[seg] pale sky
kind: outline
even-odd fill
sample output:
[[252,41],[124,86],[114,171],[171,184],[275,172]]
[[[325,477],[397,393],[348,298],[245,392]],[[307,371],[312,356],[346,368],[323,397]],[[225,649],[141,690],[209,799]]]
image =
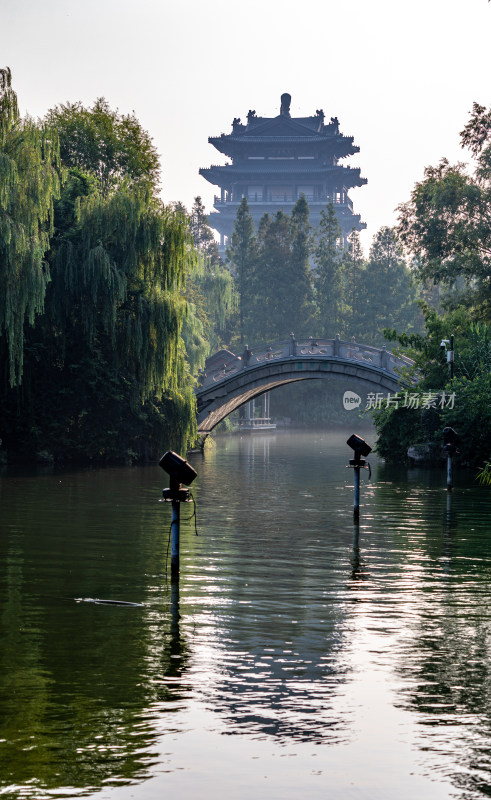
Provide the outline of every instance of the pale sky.
[[342,163],[360,167],[369,184],[349,193],[368,228],[362,239],[366,250],[379,227],[396,224],[395,206],[408,199],[414,183],[423,177],[424,167],[447,157],[451,162],[468,159],[459,146],[459,133],[467,121],[473,102],[491,105],[491,4],[486,0],[349,0],[248,0],[242,4],[232,0],[138,0],[0,0],[0,66],[10,66],[22,113],[41,116],[54,105],[68,101],[89,104],[102,95],[122,113],[134,112],[155,143],[162,161],[162,193],[165,201],[180,200],[189,208],[197,194],[201,195],[208,211],[212,211],[213,195],[219,191],[198,175],[199,168],[226,161],[207,141],[208,136],[230,132],[233,117],[245,118],[250,108],[260,116],[278,115],[282,92],[292,94],[291,116],[307,116],[322,108],[327,117],[338,116],[342,133],[352,135],[361,152]]

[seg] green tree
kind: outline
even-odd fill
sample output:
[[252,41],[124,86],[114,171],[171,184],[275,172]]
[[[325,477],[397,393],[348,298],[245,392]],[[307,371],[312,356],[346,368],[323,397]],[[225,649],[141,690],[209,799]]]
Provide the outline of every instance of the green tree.
[[253,315],[254,301],[257,276],[257,262],[258,256],[254,222],[249,210],[247,199],[244,196],[239,207],[227,250],[227,258],[231,269],[235,277],[238,296],[238,335],[240,344],[244,345],[247,338],[251,342],[254,334],[251,324]]
[[256,341],[261,342],[271,339],[282,338],[291,331],[290,313],[292,300],[289,285],[288,276],[291,251],[291,226],[289,217],[281,209],[271,218],[267,213],[261,218],[258,229],[258,263],[257,280],[255,281],[252,326]]
[[345,336],[363,337],[365,332],[364,313],[367,300],[365,295],[366,287],[366,281],[364,281],[364,273],[366,266],[358,232],[354,228],[348,237],[348,246],[345,250],[344,257],[344,266],[346,282],[346,296],[347,314],[345,324]]
[[317,329],[320,335],[331,338],[344,327],[345,309],[345,291],[346,287],[345,272],[345,266],[343,260],[342,233],[333,204],[331,203],[322,211],[314,250],[314,260],[316,271],[315,285],[317,312]]
[[384,329],[393,327],[408,333],[422,328],[422,315],[417,303],[417,295],[411,274],[404,261],[402,249],[395,230],[384,226],[378,231],[373,240],[366,269],[361,273],[361,294],[365,301],[359,311],[361,324],[363,328],[363,340],[367,343],[380,346],[384,343]]
[[307,336],[312,317],[312,279],[309,266],[310,242],[310,225],[308,219],[308,206],[304,198],[299,198],[290,216],[279,210],[272,218],[266,214],[260,221],[257,238],[258,244],[258,266],[254,292],[255,296],[253,326],[258,341],[274,338],[285,338],[292,331],[299,336]]
[[201,198],[198,195],[195,199],[189,219],[189,229],[195,245],[198,257],[187,279],[186,295],[190,307],[184,324],[183,333],[193,374],[203,367],[205,358],[220,347],[230,336],[230,320],[235,307],[235,295],[233,278],[221,259],[213,233],[210,227]]
[[[4,442],[19,455],[48,451],[56,458],[122,459],[155,456],[165,443],[181,449],[192,436],[195,427],[194,396],[180,332],[187,305],[183,294],[185,277],[195,254],[183,214],[163,206],[156,194],[157,178],[154,162],[143,148],[141,164],[131,142],[149,139],[132,119],[128,158],[124,159],[124,147],[128,141],[126,125],[100,125],[101,115],[108,121],[120,119],[116,112],[97,106],[94,111],[98,148],[92,162],[79,154],[84,151],[89,112],[68,115],[75,142],[71,147],[65,142],[63,159],[69,175],[55,209],[55,229],[48,258],[51,278],[45,297],[44,310],[26,339],[24,380],[20,391],[4,393]],[[76,137],[76,119],[80,119],[81,135]],[[107,152],[108,164],[102,163]]]
[[190,216],[190,231],[195,245],[198,250],[208,257],[213,266],[221,261],[218,250],[217,244],[209,224],[204,205],[200,196],[197,196],[194,201]]
[[291,295],[290,328],[299,336],[309,336],[313,322],[313,280],[310,267],[310,259],[312,252],[312,243],[311,226],[309,220],[309,206],[303,193],[293,207],[291,215],[291,253],[286,277]]
[[46,116],[46,122],[59,136],[62,163],[89,173],[97,178],[99,190],[105,196],[123,182],[134,184],[141,182],[148,184],[155,190],[159,187],[160,168],[158,155],[150,135],[144,130],[134,114],[128,115],[120,114],[118,110],[112,110],[104,98],[98,98],[90,109],[84,106],[79,102],[63,104],[50,109]]
[[[406,348],[406,353],[416,359],[413,375],[420,380],[413,390],[419,397],[418,408],[391,407],[378,410],[373,414],[378,434],[377,451],[388,460],[404,460],[409,445],[428,440],[443,443],[441,436],[444,427],[448,425],[454,428],[461,437],[458,459],[466,465],[479,466],[491,456],[491,391],[490,374],[491,364],[491,336],[488,325],[471,322],[466,308],[460,307],[440,316],[434,308],[424,306],[426,334],[391,334]],[[451,381],[448,365],[440,344],[443,339],[447,339],[451,331],[454,335],[455,354],[454,377]],[[428,398],[434,392],[440,399],[425,408],[424,397]],[[447,397],[454,396],[454,403],[441,402],[441,392]]]
[[461,146],[469,148],[476,161],[476,167],[473,174],[469,174],[464,164],[451,165],[444,158],[437,167],[427,167],[424,180],[416,185],[412,192],[410,201],[400,206],[400,216],[399,227],[403,243],[419,260],[419,271],[422,278],[452,286],[459,277],[463,279],[468,290],[467,305],[476,305],[481,315],[489,318],[491,314],[491,287],[489,277],[491,269],[491,112],[475,102],[471,118],[461,134]]
[[11,71],[7,68],[0,71],[0,374],[14,386],[21,382],[23,370],[25,331],[26,323],[32,326],[43,309],[46,290],[50,277],[46,256],[53,232],[54,200],[59,196],[61,172],[57,134],[43,124],[37,125],[29,118],[22,120],[19,115],[16,95],[11,85]]

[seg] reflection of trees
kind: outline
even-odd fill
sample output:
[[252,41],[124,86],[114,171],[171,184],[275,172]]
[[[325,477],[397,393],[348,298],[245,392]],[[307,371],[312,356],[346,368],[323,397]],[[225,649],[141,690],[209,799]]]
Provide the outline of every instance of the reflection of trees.
[[[405,604],[406,618],[396,645],[392,645],[399,685],[399,707],[416,713],[419,729],[418,744],[433,763],[432,775],[439,771],[470,799],[480,795],[491,796],[491,756],[489,748],[491,737],[491,630],[487,608],[491,578],[491,569],[486,536],[488,509],[485,497],[474,488],[471,498],[463,491],[447,496],[444,490],[434,495],[431,491],[422,492],[419,514],[421,531],[419,540],[420,556],[427,563],[418,580],[406,590]],[[409,486],[404,494],[411,497],[416,488]],[[400,540],[399,547],[404,553],[404,541]]]
[[[47,791],[69,786],[74,790],[97,789],[101,784],[130,782],[147,777],[155,756],[150,750],[159,733],[151,708],[167,703],[173,708],[186,700],[186,689],[172,679],[186,673],[188,655],[179,624],[178,598],[162,585],[162,549],[165,555],[165,536],[161,527],[161,516],[143,519],[139,504],[130,509],[124,498],[134,490],[123,482],[145,472],[107,470],[102,480],[87,472],[38,480],[3,481],[9,490],[2,499],[3,530],[0,539],[0,637],[0,792],[8,786],[38,788]],[[122,607],[73,602],[76,596],[145,601],[142,607]],[[151,557],[149,549],[154,551],[154,564],[160,564],[159,574],[153,574],[145,568]]]
[[[458,788],[482,791],[489,797],[491,782],[491,758],[489,748],[491,736],[491,642],[489,625],[484,612],[473,619],[470,610],[478,601],[478,593],[459,590],[459,580],[449,587],[447,596],[436,598],[431,614],[421,615],[420,620],[402,645],[397,673],[404,680],[404,687],[400,692],[402,707],[416,712],[422,728],[420,742],[425,751],[433,754],[441,770],[446,759],[451,765],[445,768],[446,774],[452,772],[452,780]],[[455,603],[455,592],[460,592],[459,603]]]
[[[219,716],[228,733],[268,736],[283,744],[293,740],[335,744],[347,740],[354,713],[343,703],[344,685],[352,679],[346,632],[346,580],[349,576],[352,547],[351,515],[341,515],[338,530],[332,530],[332,518],[327,515],[325,458],[308,451],[291,453],[270,448],[270,436],[224,442],[219,453],[207,457],[206,469],[200,477],[200,519],[221,542],[212,569],[220,572],[220,598],[202,598],[203,610],[209,611],[217,641],[214,645],[213,668],[203,698]],[[231,446],[240,464],[235,472],[227,475],[227,485],[223,485],[222,455]],[[345,457],[339,465],[344,479]]]
[[[262,638],[246,643],[246,651],[228,647],[223,662],[217,657],[220,676],[213,682],[213,710],[219,714],[228,734],[259,734],[273,738],[278,742],[299,741],[335,744],[346,740],[353,719],[351,711],[340,703],[341,686],[349,679],[349,666],[342,661],[341,643],[332,640],[323,652],[315,652],[291,632],[292,648],[291,653],[279,639],[265,642]],[[231,628],[228,635],[236,635],[237,631]],[[205,698],[209,704],[209,691]]]

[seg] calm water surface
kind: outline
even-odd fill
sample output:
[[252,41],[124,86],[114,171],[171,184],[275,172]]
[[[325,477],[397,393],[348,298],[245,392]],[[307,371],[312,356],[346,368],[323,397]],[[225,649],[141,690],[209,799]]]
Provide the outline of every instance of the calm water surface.
[[[490,492],[475,486],[469,476],[457,473],[454,495],[444,492],[445,473],[392,468],[372,459],[373,483],[363,476],[360,530],[352,522],[352,472],[344,468],[349,456],[344,435],[280,433],[218,439],[216,449],[193,462],[200,475],[193,486],[198,508],[198,537],[191,520],[183,523],[180,586],[172,588],[166,574],[170,509],[158,500],[167,478],[157,466],[30,475],[9,473],[0,479],[0,795],[10,798],[92,797],[107,800],[226,797],[238,800],[362,799],[479,798],[491,796],[491,569]],[[94,599],[126,601],[127,606],[93,603]]]

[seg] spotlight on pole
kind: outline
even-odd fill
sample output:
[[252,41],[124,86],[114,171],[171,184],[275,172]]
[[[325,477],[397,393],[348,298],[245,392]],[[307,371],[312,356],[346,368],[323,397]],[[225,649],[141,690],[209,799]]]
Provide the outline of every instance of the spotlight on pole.
[[360,478],[360,468],[368,468],[370,471],[370,465],[362,457],[368,456],[372,449],[364,439],[354,433],[347,441],[348,446],[354,451],[354,458],[349,460],[349,467],[354,468],[354,508],[353,506],[354,519],[357,520],[359,516],[359,500]]
[[164,500],[169,501],[175,500],[183,503],[189,499],[189,489],[183,489],[182,484],[189,486],[197,476],[196,470],[184,459],[173,451],[168,451],[162,457],[159,462],[159,466],[170,476],[170,488],[163,490],[163,496]]
[[170,487],[163,490],[162,494],[164,501],[172,503],[171,526],[171,579],[174,581],[178,579],[179,575],[180,540],[180,502],[190,502],[190,489],[183,488],[182,484],[190,485],[197,476],[197,472],[187,461],[173,451],[167,451],[160,460],[159,465],[170,476]]
[[[357,435],[353,433],[349,438],[346,443],[352,448],[355,454],[355,460],[360,462],[361,456],[367,457],[372,449],[364,439]],[[363,465],[365,463],[363,460]]]

